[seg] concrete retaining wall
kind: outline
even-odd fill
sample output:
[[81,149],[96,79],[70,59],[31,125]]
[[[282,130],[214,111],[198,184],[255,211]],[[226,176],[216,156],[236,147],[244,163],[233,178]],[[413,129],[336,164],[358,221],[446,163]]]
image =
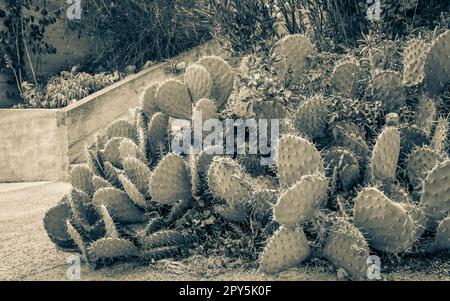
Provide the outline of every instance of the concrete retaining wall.
[[67,176],[68,164],[67,149],[66,122],[64,114],[60,111],[56,110],[0,110],[0,182],[27,182],[41,180],[64,180]]

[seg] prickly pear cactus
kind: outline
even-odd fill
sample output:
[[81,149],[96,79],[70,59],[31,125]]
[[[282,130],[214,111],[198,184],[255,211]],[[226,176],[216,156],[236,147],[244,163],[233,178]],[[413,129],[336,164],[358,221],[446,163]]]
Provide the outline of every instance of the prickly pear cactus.
[[427,147],[421,147],[416,149],[411,153],[407,162],[406,171],[410,182],[413,187],[418,187],[420,186],[430,170],[431,170],[435,167],[439,160],[439,155],[431,149]]
[[197,103],[200,99],[209,98],[212,92],[213,84],[211,77],[206,68],[198,64],[191,64],[186,69],[184,77],[184,81],[190,93],[193,103]]
[[367,278],[367,261],[370,255],[369,247],[362,233],[352,224],[342,218],[339,218],[330,230],[323,247],[323,255],[328,260],[337,268],[344,268],[355,280],[361,280]]
[[384,181],[391,181],[395,178],[397,167],[398,160],[400,152],[400,136],[399,132],[396,128],[390,127],[386,127],[383,131],[379,136],[374,147],[371,162],[374,177],[379,180]]
[[186,198],[191,198],[191,180],[186,162],[178,155],[174,153],[170,153],[161,160],[153,172],[150,178],[150,194],[153,200],[162,204],[170,204]]
[[305,223],[317,214],[318,210],[322,206],[326,196],[327,195],[328,181],[323,175],[317,174],[315,175],[307,175],[302,177],[299,182],[298,182],[283,193],[276,204],[273,209],[273,215],[275,220],[286,227],[292,228],[299,224]]
[[413,220],[402,206],[392,201],[376,188],[366,188],[359,193],[355,201],[354,216],[354,225],[360,229],[366,238],[370,246],[378,250],[390,253],[399,253],[408,249],[416,241],[415,230],[415,225]]
[[102,205],[105,205],[109,210],[112,215],[116,220],[116,221],[124,224],[133,223],[138,223],[147,220],[145,213],[137,206],[134,203],[128,196],[125,192],[115,188],[104,188],[96,191],[92,200],[93,205],[98,208]]
[[314,139],[318,139],[322,138],[326,136],[328,131],[327,130],[329,111],[328,102],[324,97],[320,95],[316,95],[301,104],[295,115],[295,125],[297,129],[302,136]]
[[427,175],[423,182],[422,193],[420,202],[426,213],[434,219],[439,220],[447,216],[450,211],[450,191],[448,183],[448,179],[450,178],[450,159],[448,159],[436,165]]
[[185,84],[178,80],[173,79],[169,79],[162,83],[159,87],[156,93],[156,99],[158,107],[161,111],[170,116],[174,118],[186,119],[190,119],[192,112],[192,103],[190,94],[188,89]]
[[435,102],[431,99],[424,95],[423,94],[420,98],[417,108],[417,111],[414,120],[414,124],[423,131],[426,135],[430,135],[432,131],[435,118],[437,110]]
[[299,264],[309,256],[311,251],[305,234],[302,229],[291,229],[281,226],[279,230],[271,237],[264,250],[261,256],[259,269],[263,272],[268,273],[277,273],[296,266]]
[[219,57],[215,56],[207,56],[200,59],[197,63],[205,68],[208,72],[211,78],[212,82],[212,88],[211,97],[216,103],[217,108],[220,109],[223,107],[231,94],[233,88],[234,80],[234,75],[230,65],[226,61]]
[[372,97],[372,101],[380,101],[383,105],[384,111],[388,113],[391,112],[398,112],[404,103],[404,97],[403,86],[401,80],[401,76],[397,72],[391,71],[382,71],[375,75],[369,85],[369,92]]
[[303,138],[291,135],[286,135],[280,138],[278,145],[278,151],[277,170],[278,172],[280,185],[282,189],[286,189],[297,183],[304,175],[314,174],[317,173],[324,174],[325,170],[321,156],[319,152],[313,144]]
[[107,135],[106,133],[107,140],[110,140],[114,138],[128,138],[132,140],[136,140],[136,128],[129,122],[125,120],[119,120],[110,124],[107,129]]
[[95,191],[95,189],[92,183],[92,177],[93,175],[91,170],[88,166],[82,165],[78,165],[71,170],[70,175],[71,183],[73,188],[78,189],[82,191],[91,196],[92,196]]
[[360,66],[358,62],[353,56],[349,58],[345,58],[338,62],[333,71],[331,81],[333,89],[336,93],[341,94],[345,97],[355,98],[359,93],[361,86],[363,74]]
[[120,154],[120,144],[126,139],[122,137],[116,137],[111,139],[107,142],[103,151],[103,159],[111,164],[115,167],[118,168],[122,168],[122,158]]
[[450,249],[450,217],[447,217],[439,223],[436,234],[435,239],[435,243],[438,249]]
[[150,159],[152,163],[156,163],[158,159],[162,157],[165,154],[160,152],[166,152],[168,149],[168,142],[169,120],[169,116],[165,114],[161,113],[156,113],[152,118],[148,126],[148,131],[147,135],[148,139],[148,153],[147,155]]
[[87,249],[88,259],[92,265],[97,266],[101,264],[108,263],[115,260],[121,259],[125,259],[139,256],[139,250],[132,242],[125,239],[119,238],[103,238],[92,243]]
[[147,203],[145,197],[139,190],[131,181],[127,176],[123,174],[119,174],[118,176],[123,188],[128,195],[131,200],[139,207],[144,209],[147,207]]
[[149,196],[149,189],[148,185],[151,174],[151,172],[149,168],[146,164],[139,160],[135,158],[126,158],[123,163],[124,173],[128,178],[136,187],[143,196]]
[[424,72],[425,60],[429,47],[422,39],[415,38],[408,41],[405,47],[403,57],[403,63],[404,67],[403,76],[403,84],[408,87],[416,86],[422,83],[425,76]]
[[315,53],[314,47],[307,37],[299,34],[292,35],[288,35],[276,43],[273,55],[275,58],[274,66],[279,77],[284,78],[289,75],[294,82],[299,81],[306,70],[310,68],[312,57]]
[[450,82],[450,62],[449,58],[450,48],[450,30],[448,30],[441,35],[435,40],[430,49],[426,57],[425,62],[425,81],[427,88],[428,94],[433,97],[444,91],[446,87]]
[[436,153],[441,154],[445,154],[449,148],[447,147],[448,143],[449,123],[449,122],[447,118],[442,118],[442,117],[438,119],[438,120],[435,127],[434,134],[432,138],[431,144]]
[[341,147],[333,147],[328,150],[324,155],[324,159],[326,166],[334,180],[334,184],[344,191],[348,191],[353,188],[360,178],[360,167],[357,159],[355,155],[351,152]]
[[147,163],[147,158],[144,152],[140,149],[138,145],[131,140],[129,139],[124,139],[120,142],[119,149],[120,159],[122,167],[123,167],[123,163],[125,159],[130,158],[134,158],[139,160],[145,163]]
[[225,199],[230,206],[234,206],[239,203],[241,203],[250,199],[251,192],[251,188],[248,182],[248,176],[245,172],[242,166],[241,166],[234,160],[224,157],[215,157],[209,167],[207,178],[209,190],[215,197]]
[[153,115],[160,111],[157,104],[156,97],[156,93],[159,87],[160,83],[158,82],[150,85],[146,88],[145,89],[141,97],[141,101],[140,108],[145,115],[145,116],[149,121],[151,119]]
[[70,205],[68,201],[68,197],[64,197],[56,206],[49,209],[45,214],[43,221],[44,227],[51,241],[59,248],[64,251],[75,251],[79,249],[72,239],[67,230],[66,220],[71,219],[73,215],[71,209]]

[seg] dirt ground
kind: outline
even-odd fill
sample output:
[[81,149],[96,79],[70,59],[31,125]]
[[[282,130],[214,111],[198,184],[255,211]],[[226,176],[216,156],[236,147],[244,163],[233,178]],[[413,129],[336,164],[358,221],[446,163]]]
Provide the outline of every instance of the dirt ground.
[[[66,183],[48,183],[0,184],[0,280],[68,280],[67,272],[69,265],[65,262],[72,254],[62,252],[57,250],[48,238],[43,228],[42,219],[46,210],[55,204],[70,189],[70,185]],[[144,266],[136,262],[122,263],[96,270],[89,269],[86,265],[82,265],[80,280],[238,280],[337,280],[336,274],[330,266],[320,261],[310,261],[297,267],[274,276],[265,275],[258,272],[255,268],[246,266],[239,262],[220,257],[205,258],[200,256],[195,256],[179,261],[163,260],[153,264]],[[409,257],[397,261],[383,262],[382,280],[450,280],[450,258],[448,253],[443,253],[432,259]]]

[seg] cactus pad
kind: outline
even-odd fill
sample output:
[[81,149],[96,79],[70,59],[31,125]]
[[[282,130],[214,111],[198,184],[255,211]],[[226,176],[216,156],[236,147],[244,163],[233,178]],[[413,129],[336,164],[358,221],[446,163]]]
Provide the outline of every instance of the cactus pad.
[[178,154],[171,153],[164,157],[153,172],[150,178],[150,194],[153,200],[162,204],[170,204],[186,198],[191,198],[191,182],[187,165],[183,159]]
[[370,246],[376,249],[390,253],[398,253],[406,250],[416,241],[415,230],[415,224],[413,220],[408,214],[406,210],[399,204],[395,203],[388,198],[381,192],[375,188],[366,188],[358,194],[355,202],[354,215],[354,224],[360,229],[368,241]]
[[132,242],[125,239],[117,238],[103,238],[96,241],[89,246],[87,250],[88,258],[92,265],[98,265],[102,263],[109,263],[115,260],[123,259],[132,257],[136,257],[140,254],[137,248]]
[[370,83],[369,90],[373,101],[380,101],[383,105],[384,111],[388,113],[393,112],[398,112],[400,108],[404,105],[404,100],[403,87],[400,75],[393,71],[383,71],[376,74]]
[[268,273],[278,273],[298,265],[310,255],[310,248],[305,234],[302,229],[290,229],[282,226],[270,239],[265,248],[261,256],[259,269],[263,272]]
[[346,58],[339,62],[338,62],[333,71],[331,81],[334,91],[346,97],[355,98],[359,93],[359,89],[361,88],[362,76],[362,71],[359,64],[355,58]]
[[295,115],[295,125],[297,129],[302,136],[314,139],[318,138],[317,139],[325,137],[327,134],[327,129],[329,112],[328,103],[322,96],[316,95],[301,104]]
[[437,164],[440,156],[431,149],[427,147],[421,147],[415,149],[410,155],[407,164],[406,169],[409,181],[413,187],[419,187],[422,183],[422,182],[426,177],[429,171],[433,169]]
[[144,113],[148,120],[150,120],[154,114],[155,114],[160,111],[159,110],[156,99],[156,95],[157,89],[158,89],[160,84],[158,83],[154,83],[145,88],[145,89],[141,97],[141,105],[140,107],[143,113]]
[[425,212],[433,218],[437,220],[441,219],[447,216],[450,211],[450,159],[448,159],[436,165],[428,174],[424,180],[422,190],[421,200],[420,203],[424,208]]
[[71,183],[74,188],[81,190],[87,194],[92,196],[95,191],[92,182],[92,172],[89,167],[88,167],[84,165],[78,165],[71,170],[70,175]]
[[293,81],[299,81],[306,70],[310,68],[311,62],[311,56],[314,55],[315,51],[314,47],[307,37],[297,34],[292,35],[288,35],[276,43],[273,55],[275,58],[274,66],[279,77],[284,78],[290,73]]
[[323,248],[324,257],[328,260],[337,268],[344,268],[354,279],[359,280],[367,278],[367,260],[370,255],[369,247],[362,233],[352,224],[340,218],[331,229]]
[[428,94],[432,97],[436,96],[443,91],[450,82],[450,60],[449,56],[450,50],[450,30],[448,30],[441,35],[435,40],[430,49],[426,57],[425,64],[425,80],[427,88]]
[[190,93],[193,103],[197,103],[201,99],[210,97],[212,92],[213,84],[211,77],[206,68],[198,64],[191,64],[186,69],[184,77],[184,81]]
[[280,185],[283,190],[295,184],[305,175],[317,173],[324,173],[325,171],[320,153],[312,143],[300,137],[289,135],[285,135],[280,140],[278,144],[278,153],[277,168],[279,176]]
[[425,60],[429,47],[423,40],[419,39],[412,39],[407,42],[404,50],[403,59],[404,70],[403,73],[403,84],[408,87],[416,86],[422,83],[425,76],[424,72]]
[[225,157],[215,157],[209,167],[207,178],[209,189],[210,191],[215,197],[225,199],[230,206],[234,206],[238,203],[249,200],[251,191],[249,184],[247,182],[248,175],[244,171],[243,167],[233,160]]
[[436,246],[440,249],[450,249],[450,217],[447,217],[447,218],[441,221],[438,226],[436,234],[435,239]]
[[294,227],[298,224],[304,223],[308,221],[317,214],[319,209],[322,205],[327,193],[328,181],[323,175],[307,175],[302,177],[300,181],[281,194],[279,200],[273,208],[273,215],[275,220],[286,227]]
[[234,77],[233,72],[230,66],[226,61],[219,57],[215,56],[207,56],[200,59],[197,63],[205,68],[208,72],[211,78],[212,82],[212,88],[211,97],[215,102],[218,109],[222,108],[228,99],[231,94],[233,87],[234,81]]
[[156,94],[156,99],[159,109],[166,114],[174,118],[187,119],[191,119],[192,109],[192,104],[190,95],[188,90],[184,83],[180,81],[173,79],[169,79],[162,83],[159,87]]
[[390,127],[386,127],[383,131],[379,136],[374,147],[371,162],[373,170],[373,174],[376,179],[383,181],[391,181],[395,178],[400,151],[400,136],[399,132],[396,128]]
[[68,198],[66,195],[56,206],[49,209],[45,214],[43,221],[44,227],[50,240],[60,249],[64,251],[76,251],[78,250],[77,246],[70,236],[67,230],[66,220],[72,218],[72,213],[71,208],[68,202]]
[[107,207],[110,213],[118,223],[126,224],[143,222],[147,220],[145,213],[136,206],[126,193],[122,191],[115,188],[104,188],[97,191],[94,196],[92,201],[95,207],[98,208],[103,204]]

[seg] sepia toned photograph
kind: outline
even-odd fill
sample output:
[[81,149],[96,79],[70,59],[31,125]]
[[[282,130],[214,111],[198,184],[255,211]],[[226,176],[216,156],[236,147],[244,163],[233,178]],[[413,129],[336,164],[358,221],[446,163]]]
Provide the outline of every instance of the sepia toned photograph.
[[[450,281],[450,0],[0,0],[0,281],[54,281],[63,282],[118,281],[183,282],[170,293],[181,296],[276,296],[278,281],[356,281],[361,282]],[[207,283],[256,282],[251,285],[224,285],[218,291]]]

